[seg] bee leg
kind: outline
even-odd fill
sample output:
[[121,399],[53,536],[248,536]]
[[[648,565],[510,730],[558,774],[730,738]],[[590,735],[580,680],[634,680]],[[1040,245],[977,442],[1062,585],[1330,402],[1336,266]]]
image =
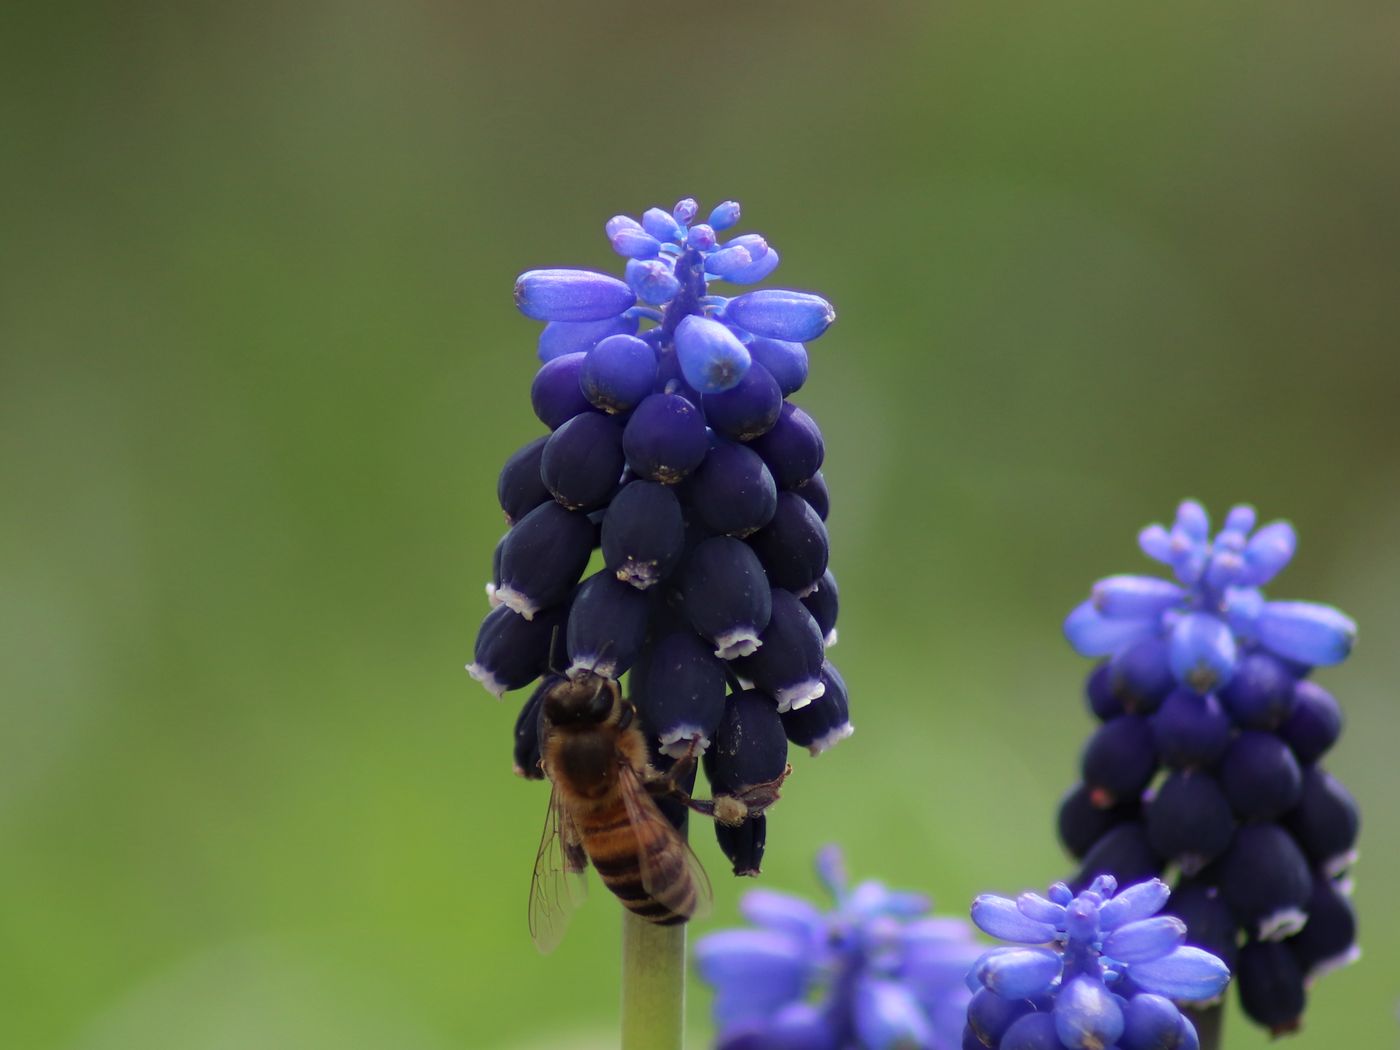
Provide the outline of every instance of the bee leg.
[[711,799],[695,799],[675,785],[668,790],[659,787],[666,777],[652,783],[659,785],[656,790],[663,791],[697,813],[714,818],[717,822],[730,826],[738,826],[753,817],[761,815],[779,799],[781,786],[793,769],[789,763],[781,775],[773,780],[751,785],[734,794],[720,794]]

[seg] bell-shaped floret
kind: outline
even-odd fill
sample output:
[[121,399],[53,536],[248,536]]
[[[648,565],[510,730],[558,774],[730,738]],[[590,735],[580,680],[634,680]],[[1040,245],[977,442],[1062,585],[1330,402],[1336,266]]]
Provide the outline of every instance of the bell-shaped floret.
[[1099,726],[1085,746],[1081,758],[1082,779],[1096,792],[1095,801],[1101,805],[1110,805],[1118,801],[1138,797],[1152,779],[1157,767],[1157,757],[1151,724],[1146,718],[1134,715],[1123,715]]
[[698,467],[705,457],[708,446],[705,423],[699,411],[689,399],[673,393],[656,393],[648,396],[634,410],[624,429],[623,444],[627,464],[638,476],[668,484],[675,483]]
[[647,342],[630,335],[613,335],[602,340],[587,352],[581,367],[580,378],[581,390],[587,400],[595,407],[610,414],[628,413],[653,391],[657,373],[656,353]]
[[1116,825],[1100,838],[1084,856],[1079,873],[1074,884],[1076,889],[1086,888],[1097,875],[1105,873],[1112,875],[1125,884],[1151,878],[1159,874],[1163,866],[1162,860],[1151,847],[1141,820],[1129,820]]
[[967,1023],[981,1047],[996,1047],[1012,1024],[1035,1009],[1031,1001],[1025,998],[1006,998],[986,987],[978,989],[969,1002],[967,1010]]
[[601,545],[605,566],[621,580],[643,591],[666,578],[679,563],[684,547],[685,534],[681,507],[673,489],[655,482],[636,480],[625,485],[613,499],[603,517],[601,532]]
[[784,492],[777,495],[775,512],[770,522],[752,536],[750,543],[759,557],[773,586],[791,591],[804,598],[817,584],[826,570],[829,556],[829,541],[825,526],[810,505],[793,492]]
[[1237,645],[1229,626],[1218,617],[1208,613],[1187,613],[1178,620],[1171,633],[1169,654],[1173,672],[1179,682],[1200,694],[1212,692],[1229,681],[1234,672],[1237,659]]
[[540,717],[544,692],[562,680],[556,675],[545,675],[522,707],[515,723],[513,756],[515,774],[526,779],[543,779],[544,775],[540,765],[541,757]]
[[661,635],[649,649],[641,689],[640,715],[649,735],[663,753],[681,757],[694,740],[700,753],[708,747],[725,712],[726,672],[724,662],[714,655],[711,645],[690,630],[682,628]]
[[1056,997],[1053,1013],[1057,1033],[1064,1047],[1074,1050],[1098,1050],[1115,1044],[1124,1027],[1124,1020],[1118,998],[1109,992],[1100,978],[1080,975],[1070,979],[1061,989]]
[[1356,624],[1352,619],[1331,606],[1307,602],[1266,602],[1255,625],[1259,644],[1291,661],[1309,666],[1327,666],[1343,662],[1350,653],[1356,634]]
[[477,634],[473,663],[467,666],[468,673],[498,698],[509,690],[519,689],[533,681],[548,669],[550,662],[550,647],[556,631],[562,626],[568,607],[560,605],[545,611],[528,620],[504,606],[498,606],[485,618]]
[[1108,664],[1108,683],[1113,695],[1124,711],[1141,715],[1152,714],[1176,685],[1170,666],[1167,640],[1157,635],[1139,640],[1113,653]]
[[732,929],[707,934],[696,943],[695,962],[700,975],[716,991],[715,1018],[725,1027],[748,1020],[764,1020],[784,1004],[804,996],[811,973],[812,959],[802,943],[782,933],[770,930]]
[[834,666],[828,661],[823,668],[821,677],[824,688],[822,695],[800,708],[788,710],[781,715],[789,741],[799,746],[806,747],[813,756],[819,755],[851,735],[854,729],[850,722],[847,690],[844,681]]
[[1046,948],[1025,947],[1021,948],[994,948],[987,952],[973,965],[970,974],[982,986],[1007,999],[1035,998],[1048,992],[1060,977],[1062,962],[1060,953]]
[[1099,580],[1091,589],[1091,600],[1095,609],[1103,616],[1110,619],[1130,619],[1155,618],[1167,609],[1183,600],[1185,593],[1179,585],[1156,577],[1133,575],[1115,575]]
[[589,511],[604,506],[618,486],[625,464],[622,448],[622,427],[607,415],[589,412],[568,420],[550,435],[542,453],[540,464],[541,478],[555,500],[567,509]]
[[1278,1035],[1297,1030],[1306,1004],[1304,973],[1294,953],[1284,943],[1256,941],[1245,945],[1240,951],[1236,968],[1236,977],[1242,1008],[1251,1019]]
[[821,467],[824,457],[824,443],[819,429],[811,416],[791,403],[783,403],[778,420],[767,432],[753,439],[749,445],[765,460],[779,489],[794,489],[812,477]]
[[687,498],[700,522],[714,533],[739,537],[744,537],[762,528],[772,520],[778,504],[778,493],[770,472],[760,457],[746,446],[717,438],[701,465],[688,480]]
[[751,365],[750,353],[730,329],[722,323],[699,315],[691,314],[682,319],[675,331],[676,352],[682,372],[688,384],[704,396],[730,390],[740,384]]
[[835,319],[835,310],[827,300],[813,294],[780,289],[765,289],[739,296],[728,303],[724,314],[728,320],[759,336],[794,342],[805,342],[819,337]]
[[825,648],[829,649],[837,643],[837,623],[839,612],[839,591],[835,577],[828,567],[812,590],[800,599],[804,606],[813,617],[823,635]]
[[1307,980],[1312,981],[1322,974],[1355,961],[1360,953],[1356,945],[1356,918],[1347,896],[1337,881],[1319,874],[1314,877],[1314,891],[1307,906],[1309,919],[1302,931],[1284,943],[1292,949]]
[[737,201],[727,200],[716,206],[708,216],[708,225],[718,232],[731,228],[739,222],[741,211],[740,205]]
[[1165,955],[1150,961],[1131,964],[1128,969],[1129,977],[1136,986],[1144,991],[1180,1001],[1208,1001],[1220,995],[1230,978],[1229,968],[1217,957],[1201,949],[1183,945]]
[[1152,730],[1156,749],[1161,761],[1170,767],[1180,769],[1212,765],[1221,758],[1230,743],[1231,721],[1214,694],[1200,695],[1187,688],[1171,692],[1151,718]]
[[541,478],[540,465],[543,450],[549,436],[545,435],[527,443],[508,458],[499,475],[497,489],[498,500],[508,522],[513,524],[530,511],[551,498],[551,494]]
[[1189,1023],[1172,1001],[1162,996],[1144,993],[1130,997],[1124,1010],[1124,1030],[1118,1041],[1119,1050],[1176,1050],[1181,1044],[1181,1026]]
[[822,472],[818,471],[811,478],[792,489],[810,504],[824,522],[828,519],[830,508],[830,498],[828,488]]
[[993,894],[983,894],[974,899],[971,908],[971,918],[980,929],[989,935],[1003,940],[1030,945],[1047,943],[1055,939],[1056,929],[1053,924],[1034,919],[1024,914],[1014,900]]
[[1302,792],[1302,772],[1292,752],[1283,740],[1271,733],[1257,730],[1246,730],[1235,737],[1220,764],[1218,775],[1225,794],[1236,814],[1243,820],[1272,820],[1291,809],[1298,801]]
[[1030,1012],[1020,1017],[1007,1028],[996,1050],[1064,1050],[1064,1045],[1061,1041],[1057,1031],[1054,1015],[1050,1012]]
[[800,390],[806,381],[809,367],[808,356],[802,343],[759,337],[754,337],[748,346],[752,360],[766,369],[776,381],[783,397],[787,397]]
[[566,633],[567,654],[570,661],[566,674],[574,678],[591,671],[606,678],[617,679],[632,666],[646,641],[650,611],[652,606],[651,595],[627,584],[605,569],[588,578],[579,588],[571,604]]
[[594,527],[585,514],[565,509],[554,501],[540,505],[515,524],[505,538],[501,550],[500,580],[494,595],[505,605],[527,619],[533,618],[538,611],[562,601],[578,581],[588,561],[594,542]]
[[1179,881],[1172,891],[1167,907],[1169,913],[1181,919],[1187,926],[1187,943],[1214,954],[1233,969],[1237,950],[1238,922],[1226,903],[1218,887],[1204,879],[1185,878]]
[[1186,925],[1178,918],[1171,916],[1155,916],[1126,924],[1110,932],[1103,940],[1103,953],[1118,962],[1132,965],[1136,965],[1159,959],[1171,953],[1185,941]]
[[638,319],[629,312],[599,321],[579,322],[551,322],[545,325],[540,334],[537,346],[537,356],[542,363],[570,353],[586,353],[602,340],[612,335],[635,335],[639,326]]
[[766,844],[766,816],[761,814],[750,817],[737,826],[730,825],[715,821],[714,828],[717,842],[721,850],[731,862],[733,874],[737,876],[758,876],[761,872],[761,864]]
[[783,775],[787,762],[787,741],[782,722],[772,697],[758,689],[748,689],[729,696],[711,744],[703,759],[707,778],[717,795],[737,795],[754,786],[776,780]]
[[824,687],[821,677],[824,655],[822,635],[813,618],[791,592],[775,588],[771,593],[771,619],[761,633],[757,650],[736,660],[735,667],[737,672],[774,697],[780,712],[800,707],[822,695]]
[[1311,681],[1303,680],[1294,685],[1292,710],[1280,729],[1280,734],[1289,744],[1299,762],[1305,765],[1314,763],[1328,751],[1340,736],[1343,720],[1340,706],[1331,694]]
[[525,272],[517,278],[514,295],[517,308],[528,317],[545,321],[578,322],[599,321],[618,315],[635,304],[636,297],[626,284],[611,276],[591,271],[570,269],[539,269]]
[[762,365],[752,363],[734,385],[717,392],[704,392],[703,405],[708,423],[718,432],[741,441],[749,441],[768,432],[778,420],[783,404],[782,394],[775,380]]
[[537,417],[553,431],[579,414],[594,410],[580,388],[580,377],[586,354],[574,353],[553,358],[544,364],[533,379],[530,393],[532,407]]
[[1232,846],[1221,861],[1219,883],[1227,904],[1252,937],[1273,941],[1296,933],[1306,921],[1305,905],[1312,893],[1312,878],[1307,859],[1292,837],[1276,823],[1243,824],[1237,831]]
[[1106,722],[1125,713],[1125,709],[1114,687],[1114,681],[1109,660],[1096,665],[1086,678],[1084,692],[1089,710],[1099,721]]
[[1145,808],[1148,838],[1153,848],[1160,856],[1176,862],[1187,875],[1198,872],[1228,848],[1233,836],[1235,824],[1230,804],[1213,775],[1199,770],[1174,771],[1162,784]]
[[668,259],[630,259],[623,270],[627,285],[636,295],[639,300],[652,306],[661,306],[669,302],[679,292],[681,284],[674,272],[674,264]]
[[1094,804],[1094,792],[1086,785],[1081,783],[1072,788],[1062,799],[1058,810],[1057,827],[1062,844],[1075,859],[1082,859],[1098,840],[1114,827],[1138,815],[1139,807],[1136,799],[1125,800],[1117,804],[1101,807]]
[[684,236],[684,232],[672,213],[658,207],[653,207],[644,212],[642,218],[642,226],[648,233],[659,241],[666,242],[679,243]]
[[746,543],[730,537],[712,537],[699,543],[690,551],[681,570],[680,589],[685,614],[696,631],[714,643],[717,657],[729,659],[752,653],[761,645],[760,636],[769,625],[773,610],[773,594],[757,556]]
[[605,230],[614,251],[624,258],[646,259],[655,258],[660,250],[661,242],[646,231],[639,223],[626,216],[616,216],[606,224]]
[[1254,651],[1243,656],[1238,662],[1235,673],[1228,684],[1220,690],[1219,697],[1235,724],[1245,729],[1274,730],[1291,714],[1294,701],[1295,674],[1277,657],[1264,651]]
[[1359,830],[1359,810],[1353,797],[1341,782],[1320,767],[1312,766],[1303,775],[1298,805],[1285,817],[1285,824],[1307,857],[1330,874],[1335,875],[1345,870],[1354,859],[1354,850]]
[[1099,924],[1102,930],[1115,930],[1130,923],[1141,921],[1158,913],[1169,899],[1170,889],[1161,879],[1152,878],[1131,884],[1123,883],[1124,888],[1100,906],[1098,914]]

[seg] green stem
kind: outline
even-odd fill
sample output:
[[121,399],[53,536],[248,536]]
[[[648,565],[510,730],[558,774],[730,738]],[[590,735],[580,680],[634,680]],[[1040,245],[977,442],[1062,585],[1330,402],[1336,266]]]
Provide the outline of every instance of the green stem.
[[622,1050],[682,1050],[685,1000],[686,923],[659,927],[623,909],[622,966]]
[[1201,1050],[1219,1050],[1221,1045],[1223,1018],[1223,1005],[1216,1005],[1202,1010],[1187,1010],[1187,1015],[1195,1026]]

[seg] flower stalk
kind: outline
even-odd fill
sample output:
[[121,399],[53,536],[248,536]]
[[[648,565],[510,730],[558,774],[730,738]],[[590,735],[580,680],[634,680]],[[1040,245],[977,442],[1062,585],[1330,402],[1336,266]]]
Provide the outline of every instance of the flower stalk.
[[684,1029],[686,959],[686,923],[664,926],[653,924],[624,909],[622,942],[621,1050],[682,1050]]

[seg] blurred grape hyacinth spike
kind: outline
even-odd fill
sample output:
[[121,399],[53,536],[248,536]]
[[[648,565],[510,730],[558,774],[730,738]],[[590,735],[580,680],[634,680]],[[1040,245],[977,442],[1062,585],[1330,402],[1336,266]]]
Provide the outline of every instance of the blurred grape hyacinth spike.
[[1352,620],[1330,605],[1267,599],[1263,592],[1294,556],[1297,544],[1293,526],[1281,521],[1258,527],[1253,507],[1236,505],[1214,535],[1205,508],[1190,499],[1180,505],[1172,526],[1150,525],[1138,535],[1141,551],[1171,569],[1173,580],[1127,574],[1103,578],[1064,622],[1065,636],[1080,654],[1101,659],[1085,684],[1089,709],[1099,723],[1081,753],[1080,782],[1062,800],[1058,825],[1063,844],[1082,865],[1073,885],[1082,889],[1101,872],[1132,881],[1174,870],[1177,884],[1166,911],[1192,920],[1188,943],[1216,952],[1236,967],[1242,1006],[1249,1017],[1276,1034],[1298,1028],[1310,982],[1358,956],[1348,874],[1355,857],[1360,815],[1353,797],[1320,764],[1342,730],[1341,710],[1332,695],[1309,678],[1315,667],[1341,663],[1350,653],[1357,630]]
[[698,939],[695,950],[698,973],[714,990],[714,1016],[719,1050],[761,1050],[774,1047],[828,1048],[832,1050],[959,1050],[970,992],[965,977],[982,950],[965,919],[930,915],[930,902],[920,894],[893,890],[875,880],[849,885],[838,849],[828,846],[818,855],[816,872],[835,905],[827,912],[803,898],[766,890],[749,891],[741,899],[740,910],[753,926],[715,932]]
[[[728,200],[707,211],[686,197],[673,206],[609,218],[603,232],[622,262],[620,276],[570,267],[529,270],[515,281],[515,304],[524,316],[543,323],[536,344],[539,366],[528,386],[529,407],[545,430],[506,459],[496,491],[509,530],[496,548],[487,594],[494,608],[480,629],[470,673],[496,696],[546,679],[596,674],[622,682],[658,768],[689,755],[701,760],[716,799],[715,835],[737,874],[758,874],[768,833],[762,805],[750,815],[743,802],[759,785],[782,781],[790,741],[816,756],[852,734],[846,684],[824,651],[836,639],[837,593],[830,567],[823,437],[813,417],[787,400],[810,379],[808,343],[819,338],[836,318],[830,302],[808,291],[750,287],[773,275],[779,254],[764,236],[739,230],[740,206]],[[525,778],[539,777],[538,688],[519,714],[512,744],[512,766]]]
[[1211,1004],[1223,993],[1231,974],[1225,962],[1206,951],[1183,944],[1188,928],[1179,918],[1159,914],[1171,895],[1166,884],[1154,878],[1118,891],[1114,877],[1098,876],[1076,896],[1064,882],[1051,886],[1046,896],[1026,892],[1015,900],[990,894],[978,897],[970,908],[973,921],[985,933],[1023,947],[994,948],[984,953],[970,970],[969,983],[973,988],[962,1046],[1007,1050],[1034,1048],[1074,1050],[1190,1050],[1198,1046],[1196,1030],[1177,1004]]

